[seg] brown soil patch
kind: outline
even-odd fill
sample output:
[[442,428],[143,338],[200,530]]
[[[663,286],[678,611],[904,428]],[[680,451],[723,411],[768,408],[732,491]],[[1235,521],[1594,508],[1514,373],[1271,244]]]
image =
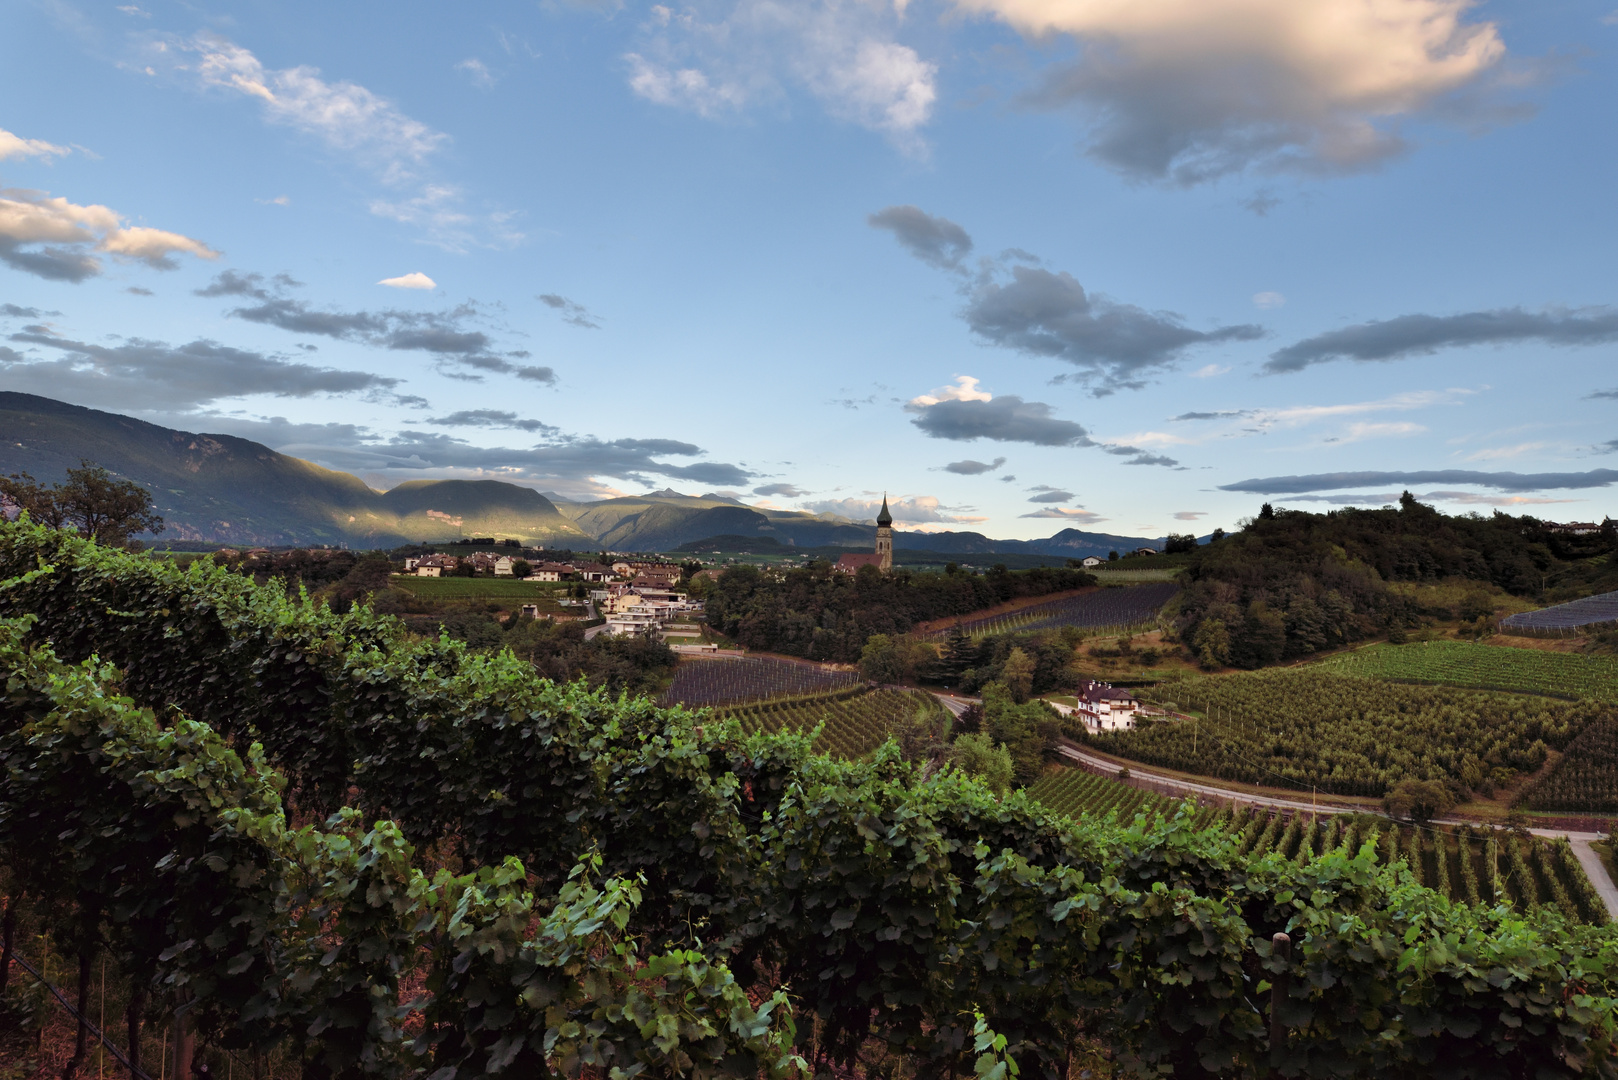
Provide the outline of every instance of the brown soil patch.
[[1551,638],[1526,637],[1502,634],[1495,634],[1483,640],[1482,644],[1532,650],[1571,653],[1583,652],[1589,643],[1589,639],[1585,637]]

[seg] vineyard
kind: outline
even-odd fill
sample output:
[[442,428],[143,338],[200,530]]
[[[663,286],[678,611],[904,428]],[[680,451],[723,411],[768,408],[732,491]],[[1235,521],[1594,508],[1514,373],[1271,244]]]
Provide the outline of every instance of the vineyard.
[[935,697],[927,692],[890,689],[868,690],[862,687],[832,693],[748,704],[719,710],[721,717],[738,719],[746,732],[809,732],[824,723],[822,734],[814,743],[814,750],[848,759],[861,758],[878,748],[902,722],[913,719],[942,720],[946,713]]
[[[125,1075],[90,1058],[92,1023],[149,1075],[187,1080],[196,1061],[227,1080],[405,1080],[569,1076],[790,1080],[825,1075],[1061,1078],[1079,1053],[1104,1057],[1115,1076],[1426,1076],[1436,1060],[1460,1076],[1610,1076],[1618,1027],[1618,931],[1570,923],[1562,901],[1521,912],[1445,903],[1434,891],[1298,828],[1294,860],[1250,858],[1182,814],[1128,821],[1060,817],[1019,791],[1001,796],[956,770],[931,770],[883,748],[861,761],[811,753],[801,737],[754,732],[637,698],[542,681],[521,659],[412,635],[361,604],[341,613],[200,562],[188,571],[32,525],[0,522],[0,992],[6,1073],[35,1073],[42,1019],[22,962],[45,964],[87,1021],[68,1025],[56,1076]],[[1582,903],[1552,855],[1496,843],[1486,861],[1437,859],[1430,881],[1535,882]],[[1270,933],[1293,930],[1292,955],[1271,951]]]
[[[1001,615],[958,621],[959,628],[972,637],[1015,632],[1029,632],[1070,626],[1088,629],[1107,629],[1128,630],[1155,625],[1159,610],[1178,590],[1178,585],[1170,583],[1155,583],[1116,588],[1107,588],[1074,597],[1067,597],[1034,605]],[[945,637],[954,632],[956,623],[934,632],[931,637]]]
[[[1105,815],[1116,810],[1121,820],[1128,820],[1139,812],[1171,813],[1178,804],[1176,800],[1124,784],[1116,780],[1075,768],[1061,768],[1049,771],[1026,789],[1029,796],[1056,813],[1076,818]],[[1200,825],[1211,815],[1207,812],[1199,813],[1197,820]]]
[[1618,716],[1610,713],[1590,724],[1568,745],[1563,756],[1551,770],[1528,786],[1517,798],[1516,804],[1528,810],[1599,814],[1618,814]]
[[[1566,840],[1545,840],[1526,834],[1478,827],[1417,827],[1367,815],[1283,815],[1263,807],[1200,807],[1194,814],[1197,827],[1217,828],[1233,836],[1240,855],[1257,857],[1273,853],[1298,863],[1333,850],[1351,854],[1374,836],[1379,860],[1387,864],[1403,860],[1417,882],[1454,901],[1475,904],[1507,903],[1520,911],[1548,905],[1574,921],[1603,925],[1608,913]],[[1123,821],[1139,813],[1172,814],[1178,801],[1075,768],[1049,772],[1028,789],[1028,794],[1055,812],[1072,817],[1102,817],[1115,810]]]
[[1472,789],[1509,781],[1516,774],[1533,772],[1546,761],[1548,749],[1560,749],[1606,710],[1592,702],[1567,702],[1446,687],[1413,686],[1345,676],[1309,668],[1187,680],[1157,687],[1155,695],[1162,704],[1199,710],[1201,718],[1150,723],[1132,730],[1088,736],[1101,750],[1144,763],[1231,781],[1377,798],[1402,779],[1452,780]]
[[851,688],[860,682],[857,672],[822,667],[815,664],[765,657],[689,657],[679,665],[672,683],[661,699],[665,705],[679,704],[694,708],[757,700],[824,693]]
[[1618,592],[1609,592],[1541,609],[1511,614],[1501,620],[1501,627],[1504,631],[1531,635],[1567,633],[1590,627],[1618,623]]
[[1315,665],[1314,669],[1367,678],[1498,691],[1539,694],[1570,699],[1585,698],[1618,702],[1618,658],[1495,646],[1456,641],[1437,641],[1402,645],[1379,644],[1344,653]]

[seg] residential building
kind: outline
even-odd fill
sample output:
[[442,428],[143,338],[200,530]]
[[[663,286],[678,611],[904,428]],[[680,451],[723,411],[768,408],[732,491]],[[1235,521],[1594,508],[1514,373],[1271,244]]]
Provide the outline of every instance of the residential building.
[[1131,729],[1135,727],[1136,718],[1141,707],[1139,701],[1127,691],[1115,688],[1109,684],[1088,679],[1081,687],[1077,695],[1077,706],[1074,713],[1080,717],[1091,730],[1098,731]]
[[1091,556],[1083,559],[1082,564],[1084,568],[1088,569],[1102,566],[1105,560],[1095,556]]

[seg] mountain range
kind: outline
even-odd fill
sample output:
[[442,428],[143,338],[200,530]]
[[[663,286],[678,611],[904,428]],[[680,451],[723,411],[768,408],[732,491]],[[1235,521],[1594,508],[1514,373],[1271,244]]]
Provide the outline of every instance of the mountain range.
[[[661,551],[719,536],[771,537],[788,547],[871,547],[876,527],[832,515],[756,508],[722,494],[688,495],[671,490],[595,501],[570,501],[553,493],[493,480],[417,480],[379,492],[356,477],[280,453],[258,443],[228,435],[185,432],[29,394],[0,392],[0,474],[26,472],[47,483],[64,479],[67,469],[87,459],[148,489],[167,526],[163,538],[187,542],[272,546],[321,544],[375,547],[486,536],[552,547],[600,547],[620,551]],[[1065,530],[1040,541],[995,540],[976,532],[895,533],[895,548],[955,554],[1029,553],[1076,557],[1161,543],[1159,539]]]

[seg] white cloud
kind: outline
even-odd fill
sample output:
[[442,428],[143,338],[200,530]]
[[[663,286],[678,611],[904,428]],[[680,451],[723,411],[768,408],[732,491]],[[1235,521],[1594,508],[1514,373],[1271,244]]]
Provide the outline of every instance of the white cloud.
[[0,261],[16,269],[54,280],[80,281],[103,272],[95,253],[104,253],[122,259],[142,262],[155,269],[174,269],[173,254],[187,254],[206,259],[218,258],[218,253],[199,241],[177,233],[141,226],[126,226],[118,213],[103,205],[78,205],[42,192],[17,189],[0,189]]
[[756,103],[782,99],[788,86],[800,86],[819,99],[832,115],[887,135],[899,148],[916,155],[926,150],[918,132],[929,122],[937,99],[937,65],[893,38],[903,12],[875,4],[820,0],[787,5],[774,0],[709,0],[677,12],[662,5],[652,7],[643,47],[626,55],[631,90],[649,101],[711,117],[738,112]]
[[466,73],[474,85],[482,89],[490,89],[494,86],[495,78],[485,64],[477,58],[469,58],[454,65],[455,69]]
[[1255,293],[1252,299],[1253,304],[1258,308],[1267,310],[1282,307],[1286,301],[1286,297],[1278,292],[1270,291]]
[[267,69],[251,51],[213,34],[201,34],[175,46],[180,53],[197,57],[194,63],[179,66],[193,72],[204,85],[234,91],[260,101],[270,122],[290,126],[321,139],[331,148],[359,156],[381,169],[388,180],[402,179],[443,146],[449,137],[404,114],[391,102],[352,82],[326,82],[313,66]]
[[979,379],[970,376],[956,375],[956,385],[941,387],[912,399],[908,404],[912,406],[923,407],[935,405],[943,401],[978,401],[987,402],[993,400],[993,395],[986,391],[978,389]]
[[1544,449],[1547,444],[1540,442],[1527,442],[1512,446],[1484,449],[1465,456],[1462,460],[1473,461],[1498,460],[1513,458],[1528,453]]
[[1206,516],[1206,512],[1186,511],[1175,512],[1172,516],[1177,520],[1188,521],[1195,521],[1200,518]]
[[1035,99],[1054,108],[1075,103],[1096,118],[1089,152],[1123,173],[1189,185],[1251,167],[1337,173],[1369,168],[1404,149],[1393,123],[1433,109],[1442,99],[1476,86],[1507,53],[1494,23],[1463,20],[1474,0],[956,0],[959,9],[1001,19],[1033,41],[1068,34],[1082,46],[1079,61],[1050,73]]
[[71,153],[70,149],[41,140],[23,138],[4,129],[0,129],[0,161],[15,158],[37,157],[47,161],[54,156],[64,156]]
[[255,199],[256,202],[266,205],[287,206],[291,205],[291,200],[289,196],[281,195],[267,199]]
[[1381,438],[1402,437],[1426,432],[1429,428],[1412,422],[1356,422],[1348,425],[1343,435],[1327,441],[1340,444]]
[[377,284],[402,289],[430,290],[437,287],[436,282],[426,275],[418,271],[399,276],[380,280]]
[[1229,372],[1231,367],[1211,363],[1202,367],[1191,373],[1191,376],[1197,378],[1212,378]]

